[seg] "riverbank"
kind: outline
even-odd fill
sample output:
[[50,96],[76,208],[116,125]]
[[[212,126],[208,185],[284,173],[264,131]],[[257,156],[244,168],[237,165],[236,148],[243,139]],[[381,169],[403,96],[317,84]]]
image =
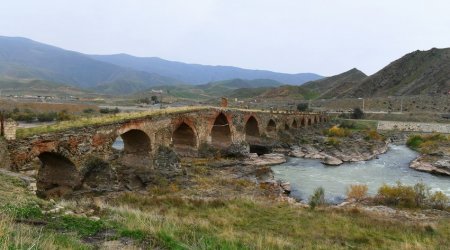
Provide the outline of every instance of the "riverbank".
[[450,176],[450,136],[446,135],[438,134],[430,134],[426,135],[411,135],[407,141],[407,145],[414,150],[418,151],[421,154],[415,160],[411,162],[410,167],[416,170],[444,176]]

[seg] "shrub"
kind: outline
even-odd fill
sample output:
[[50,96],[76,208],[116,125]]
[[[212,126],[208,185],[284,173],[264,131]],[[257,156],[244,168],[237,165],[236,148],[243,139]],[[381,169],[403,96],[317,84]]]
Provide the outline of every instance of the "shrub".
[[297,110],[301,112],[309,110],[308,109],[308,103],[299,103],[297,106]]
[[407,142],[407,146],[415,150],[420,150],[422,153],[429,154],[438,149],[439,143],[440,142],[444,142],[449,140],[447,137],[441,134],[437,133],[429,135],[413,135],[408,138]]
[[83,112],[83,113],[87,114],[91,114],[95,113],[95,110],[91,108],[86,108],[88,109],[84,109]]
[[345,137],[350,136],[351,134],[350,130],[343,128],[341,128],[337,126],[333,126],[333,127],[329,129],[326,131],[326,135],[332,137],[330,136]]
[[426,141],[422,143],[421,143],[419,147],[420,148],[420,152],[424,154],[430,154],[435,151],[438,150],[439,146],[437,141]]
[[364,113],[360,108],[356,108],[353,110],[352,117],[354,119],[362,119],[364,117]]
[[386,205],[390,205],[410,208],[415,207],[416,201],[416,195],[413,187],[402,185],[399,181],[395,186],[391,186],[384,184],[379,188],[377,196],[377,200],[381,203]]
[[347,197],[350,199],[354,199],[358,201],[359,201],[365,198],[367,194],[368,188],[368,186],[363,184],[356,184],[354,185],[350,185],[347,191]]
[[347,120],[343,120],[339,125],[339,127],[349,129],[355,129],[356,127],[356,126],[355,122]]
[[323,187],[320,187],[315,189],[313,194],[309,199],[309,204],[311,209],[315,209],[315,207],[320,206],[325,204],[325,192]]
[[370,140],[379,140],[377,141],[383,140],[383,136],[380,135],[376,130],[372,129],[366,131],[366,135],[365,139]]
[[423,141],[422,137],[419,135],[414,135],[409,137],[406,143],[407,146],[413,149],[418,149],[423,142]]
[[415,202],[417,207],[422,207],[426,205],[426,201],[430,195],[430,188],[423,183],[416,183],[413,188],[415,193]]
[[71,120],[74,118],[66,111],[68,110],[63,110],[59,112],[58,113],[56,119],[59,121],[66,121]]
[[46,113],[39,113],[37,116],[37,120],[40,122],[47,122],[54,121],[56,119],[57,115],[55,112],[50,112]]
[[435,191],[430,197],[430,205],[434,208],[443,210],[444,209],[448,206],[448,204],[450,201],[448,197],[442,192],[440,191]]

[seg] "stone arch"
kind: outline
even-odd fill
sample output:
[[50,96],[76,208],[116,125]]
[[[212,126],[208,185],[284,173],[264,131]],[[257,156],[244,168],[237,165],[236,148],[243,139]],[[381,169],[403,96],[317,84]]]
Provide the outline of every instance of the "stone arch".
[[121,139],[122,137],[123,143],[123,150],[125,154],[144,155],[148,155],[151,151],[151,141],[149,136],[144,131],[137,129],[131,129],[124,133],[120,134]]
[[37,178],[37,195],[44,198],[59,197],[72,193],[80,184],[80,175],[74,163],[66,157],[60,154],[51,152],[43,152],[38,157],[41,162],[41,166],[38,171]]
[[286,122],[285,124],[284,130],[285,128],[285,130],[289,130],[290,128],[288,124]]
[[194,129],[185,122],[182,122],[174,131],[172,135],[172,143],[175,151],[179,152],[190,151],[196,148],[197,146],[197,137],[195,132]]
[[260,135],[258,124],[258,122],[254,116],[250,116],[245,124],[245,132],[246,140],[249,139],[254,139],[255,137],[259,137]]
[[295,118],[292,123],[292,128],[298,128],[298,124]]
[[222,113],[220,113],[216,118],[212,127],[211,132],[211,141],[212,145],[219,148],[223,148],[228,147],[231,143],[232,142],[231,137],[231,131],[229,122],[227,117]]
[[276,132],[276,124],[274,120],[272,119],[270,119],[267,126],[267,132],[271,133],[272,132]]
[[308,117],[310,118],[307,118],[307,125],[310,126],[312,125],[312,118]]
[[302,127],[306,126],[306,121],[305,117],[302,117],[301,120],[301,125]]

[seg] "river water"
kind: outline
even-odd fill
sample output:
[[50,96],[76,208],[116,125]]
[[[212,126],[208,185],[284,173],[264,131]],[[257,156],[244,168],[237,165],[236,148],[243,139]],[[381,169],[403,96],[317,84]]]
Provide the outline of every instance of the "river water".
[[347,189],[350,184],[367,184],[369,196],[377,193],[378,188],[384,183],[393,185],[398,181],[404,184],[413,185],[419,182],[424,183],[430,187],[432,191],[440,190],[450,197],[450,177],[437,176],[422,172],[417,171],[409,168],[409,164],[418,154],[403,145],[391,145],[387,153],[380,155],[378,159],[363,162],[345,163],[337,167],[326,166],[322,164],[317,160],[298,158],[289,158],[288,162],[283,164],[271,167],[275,174],[275,178],[285,180],[291,183],[292,191],[291,195],[298,199],[306,201],[316,188],[322,186],[325,190],[325,197],[329,202],[336,203],[343,201],[345,198]]

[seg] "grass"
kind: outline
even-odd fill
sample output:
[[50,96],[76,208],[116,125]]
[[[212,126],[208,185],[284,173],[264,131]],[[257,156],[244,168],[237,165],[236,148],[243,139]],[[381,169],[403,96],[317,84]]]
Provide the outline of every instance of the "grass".
[[[173,188],[174,183],[167,183],[167,192],[128,192],[109,197],[107,201],[93,202],[89,198],[57,202],[67,209],[73,210],[95,206],[100,220],[95,221],[88,218],[60,214],[44,215],[28,204],[36,204],[41,208],[52,208],[52,203],[39,200],[29,193],[21,182],[14,178],[0,175],[0,197],[16,197],[16,199],[3,200],[4,204],[16,208],[9,210],[21,212],[9,212],[0,206],[0,249],[96,249],[96,246],[82,240],[107,230],[116,233],[112,238],[101,238],[100,243],[109,240],[119,240],[123,237],[131,240],[136,247],[141,246],[145,249],[329,249],[385,249],[389,248],[408,249],[438,249],[449,244],[450,218],[444,218],[424,224],[392,218],[385,218],[381,215],[368,213],[354,209],[349,210],[321,207],[311,210],[267,197],[250,195],[243,188],[259,188],[251,183],[219,176],[210,176],[211,172],[206,173],[202,170],[195,173],[195,185],[183,189]],[[17,222],[20,216],[30,219],[46,221],[47,225],[35,226]],[[236,193],[233,197],[218,195],[210,190],[214,188],[219,189],[228,194],[235,189]],[[200,198],[198,188],[205,192]]]
[[449,148],[450,146],[450,136],[443,135],[438,133],[432,133],[434,134],[429,134],[421,135],[417,134],[415,135],[411,135],[408,139],[406,143],[406,145],[412,149],[420,152],[424,154],[432,154],[432,153],[444,148]]
[[357,119],[359,120],[349,119],[341,119],[340,122],[340,127],[358,131],[365,130],[376,130],[378,125],[378,121],[374,120],[363,120]]
[[447,218],[438,223],[435,234],[428,233],[424,226],[397,221],[391,221],[361,213],[357,215],[353,212],[323,209],[312,210],[299,208],[285,203],[263,201],[258,199],[240,198],[227,201],[218,206],[214,203],[201,203],[197,205],[182,202],[173,205],[174,197],[166,196],[167,202],[153,202],[159,198],[133,194],[134,198],[122,197],[118,199],[118,204],[109,208],[118,215],[117,220],[130,228],[134,228],[153,236],[157,242],[167,248],[180,249],[299,249],[304,248],[327,249],[336,249],[359,248],[364,249],[387,248],[433,248],[447,242],[446,237],[450,230]]

